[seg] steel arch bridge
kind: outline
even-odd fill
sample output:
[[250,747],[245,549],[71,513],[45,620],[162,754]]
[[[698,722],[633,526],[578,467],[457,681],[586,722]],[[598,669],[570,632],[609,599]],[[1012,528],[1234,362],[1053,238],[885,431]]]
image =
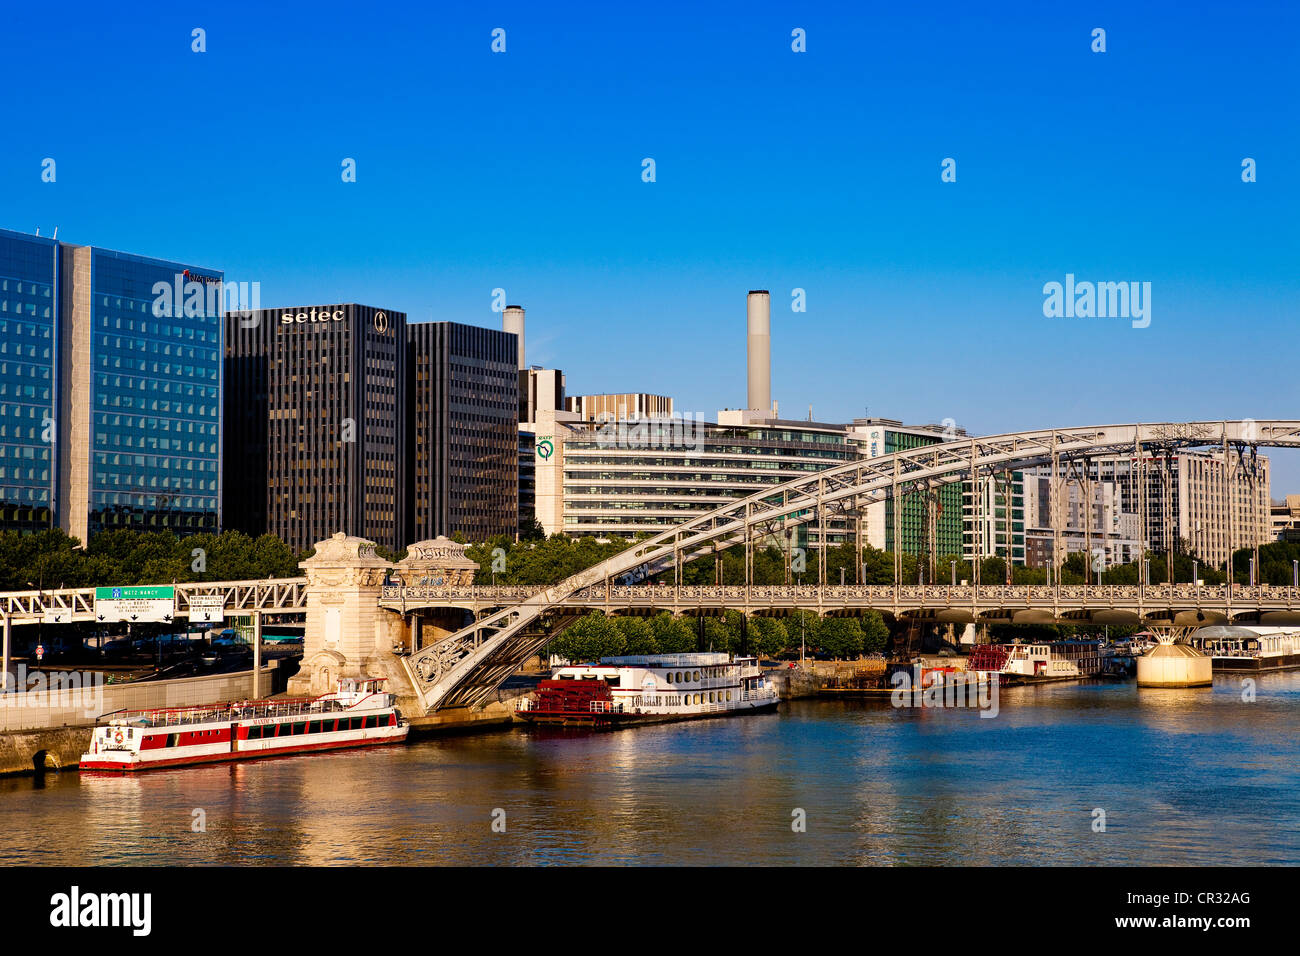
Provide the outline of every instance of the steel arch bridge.
[[[1244,420],[1234,421],[1129,424],[1059,428],[953,440],[873,458],[844,463],[734,501],[636,543],[618,555],[512,605],[496,611],[402,660],[426,710],[480,704],[530,656],[539,652],[556,632],[529,632],[546,612],[560,608],[576,592],[633,572],[647,576],[741,543],[746,547],[746,580],[752,572],[752,540],[798,525],[824,522],[831,517],[898,494],[901,488],[923,488],[964,480],[980,481],[1001,473],[1050,465],[1054,476],[1068,479],[1071,469],[1096,457],[1133,456],[1142,517],[1145,524],[1147,485],[1144,472],[1148,455],[1211,447],[1221,448],[1234,472],[1253,473],[1259,447],[1300,447],[1300,420]],[[398,601],[386,597],[382,605],[396,612]]]

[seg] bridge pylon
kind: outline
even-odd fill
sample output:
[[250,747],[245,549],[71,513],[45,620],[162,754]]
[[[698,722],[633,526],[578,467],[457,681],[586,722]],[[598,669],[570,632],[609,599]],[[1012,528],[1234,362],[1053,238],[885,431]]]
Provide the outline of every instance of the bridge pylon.
[[393,565],[376,554],[374,542],[340,532],[315,545],[315,555],[299,563],[307,578],[303,659],[300,671],[289,680],[288,691],[291,695],[315,696],[334,690],[338,677],[383,677],[389,679],[389,690],[401,699],[414,693],[398,660],[392,653],[393,642],[401,638],[402,620],[379,607],[383,586]]

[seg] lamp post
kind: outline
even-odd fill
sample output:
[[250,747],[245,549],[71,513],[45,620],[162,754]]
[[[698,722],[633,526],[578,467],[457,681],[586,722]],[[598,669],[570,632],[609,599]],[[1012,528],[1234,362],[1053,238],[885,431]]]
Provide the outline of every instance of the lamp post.
[[[36,587],[38,590],[38,604],[42,605],[41,610],[41,618],[38,619],[38,633],[37,646],[43,654],[43,645],[42,632],[44,612],[43,603],[44,598],[43,591],[43,571],[38,578],[38,583],[27,581],[29,587]],[[41,664],[41,658],[38,654],[37,664]]]
[[955,560],[950,560],[952,579],[952,585],[955,589],[957,583],[956,574],[956,564]]

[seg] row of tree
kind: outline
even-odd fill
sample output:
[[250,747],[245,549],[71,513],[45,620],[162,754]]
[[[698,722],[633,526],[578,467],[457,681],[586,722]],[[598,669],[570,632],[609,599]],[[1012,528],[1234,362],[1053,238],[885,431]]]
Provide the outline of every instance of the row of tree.
[[[121,529],[97,533],[83,549],[77,539],[56,528],[34,534],[0,533],[0,588],[60,587],[293,577],[301,574],[297,563],[312,552],[295,555],[283,541],[269,534],[254,539],[238,531],[178,537],[172,534]],[[480,563],[479,583],[551,585],[618,554],[633,542],[622,538],[609,539],[553,537],[519,541],[503,536],[468,546],[467,555]],[[859,560],[851,544],[830,548],[826,555],[826,582],[892,584],[896,579],[894,554],[867,545]],[[754,549],[752,583],[818,582],[821,554],[815,549],[795,549],[789,554],[776,546]],[[745,583],[744,548],[734,547],[718,555],[689,562],[680,570],[683,584]],[[1088,568],[1086,555],[1071,554],[1061,571],[1061,583],[1136,584],[1142,573],[1140,561],[1096,572]],[[1300,560],[1300,543],[1276,542],[1261,546],[1257,581],[1275,585],[1292,584],[1295,562]],[[937,560],[936,583],[974,579],[972,562],[955,556]],[[910,554],[901,556],[901,583],[915,583],[928,575],[927,563]],[[980,561],[980,581],[988,585],[1007,581],[1005,560],[995,557]],[[1011,579],[1014,584],[1046,584],[1047,570],[1012,565]],[[1148,554],[1150,582],[1159,584],[1170,579],[1167,555]],[[1234,581],[1248,583],[1253,549],[1241,549],[1233,556]],[[1192,581],[1194,557],[1178,552],[1173,557],[1173,581]],[[1225,570],[1199,562],[1195,574],[1208,584],[1223,584]],[[669,584],[676,579],[672,569],[658,574],[653,580]],[[376,548],[383,557],[396,561],[405,555]]]
[[297,557],[281,539],[268,534],[254,539],[238,531],[177,537],[173,534],[120,529],[93,534],[87,547],[58,528],[27,535],[10,532],[0,533],[0,590],[147,584],[200,581],[243,580],[300,576]]
[[[617,554],[633,543],[624,539],[603,540],[555,535],[543,540],[516,542],[504,536],[469,546],[467,555],[480,563],[480,583],[551,585]],[[897,575],[894,553],[868,546],[863,549],[860,566],[852,544],[831,547],[826,554],[826,582],[880,585],[893,584]],[[753,584],[816,583],[819,579],[820,551],[813,549],[795,549],[791,554],[773,546],[753,550]],[[684,565],[680,580],[687,585],[745,583],[744,548],[733,547],[716,556],[697,559]],[[1061,568],[1061,584],[1137,584],[1143,575],[1140,561],[1098,570],[1088,566],[1089,556],[1073,552]],[[936,571],[930,572],[928,562],[906,553],[901,556],[899,582],[913,584],[933,576],[933,583],[974,580],[974,562],[959,556],[938,558]],[[1259,582],[1279,585],[1292,583],[1293,560],[1300,560],[1300,544],[1278,542],[1260,546]],[[1174,553],[1172,575],[1174,582],[1192,582],[1194,573],[1209,586],[1225,582],[1225,569],[1197,561],[1191,554]],[[1002,557],[988,557],[979,562],[980,581],[985,584],[1007,583],[1007,563]],[[1011,565],[1011,584],[1048,584],[1048,570]],[[1162,584],[1170,579],[1169,556],[1162,554],[1147,554],[1149,582]],[[1251,549],[1242,549],[1234,556],[1234,581],[1248,583]],[[671,583],[677,578],[671,569],[654,576],[656,582]]]
[[879,614],[870,610],[861,617],[821,618],[809,612],[799,612],[787,618],[754,617],[745,622],[740,612],[728,611],[725,616],[696,619],[675,617],[666,612],[650,617],[620,616],[608,617],[594,610],[567,627],[548,647],[547,652],[573,661],[594,661],[603,657],[630,654],[679,653],[701,650],[723,651],[735,654],[742,651],[767,657],[790,655],[802,650],[839,659],[857,658],[865,652],[884,651],[891,633]]

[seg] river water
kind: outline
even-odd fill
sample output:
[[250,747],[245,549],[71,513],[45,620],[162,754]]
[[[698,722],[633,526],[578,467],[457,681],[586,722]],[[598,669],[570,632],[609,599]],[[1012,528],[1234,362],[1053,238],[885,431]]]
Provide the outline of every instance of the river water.
[[1300,864],[1300,673],[1258,676],[1254,700],[1244,700],[1241,678],[1216,677],[1212,690],[1140,690],[1130,684],[1063,684],[1002,690],[995,719],[962,709],[893,709],[887,702],[801,701],[784,704],[776,714],[597,732],[522,730],[420,740],[407,746],[147,773],[133,778],[58,775],[0,780],[0,864],[759,864]]

